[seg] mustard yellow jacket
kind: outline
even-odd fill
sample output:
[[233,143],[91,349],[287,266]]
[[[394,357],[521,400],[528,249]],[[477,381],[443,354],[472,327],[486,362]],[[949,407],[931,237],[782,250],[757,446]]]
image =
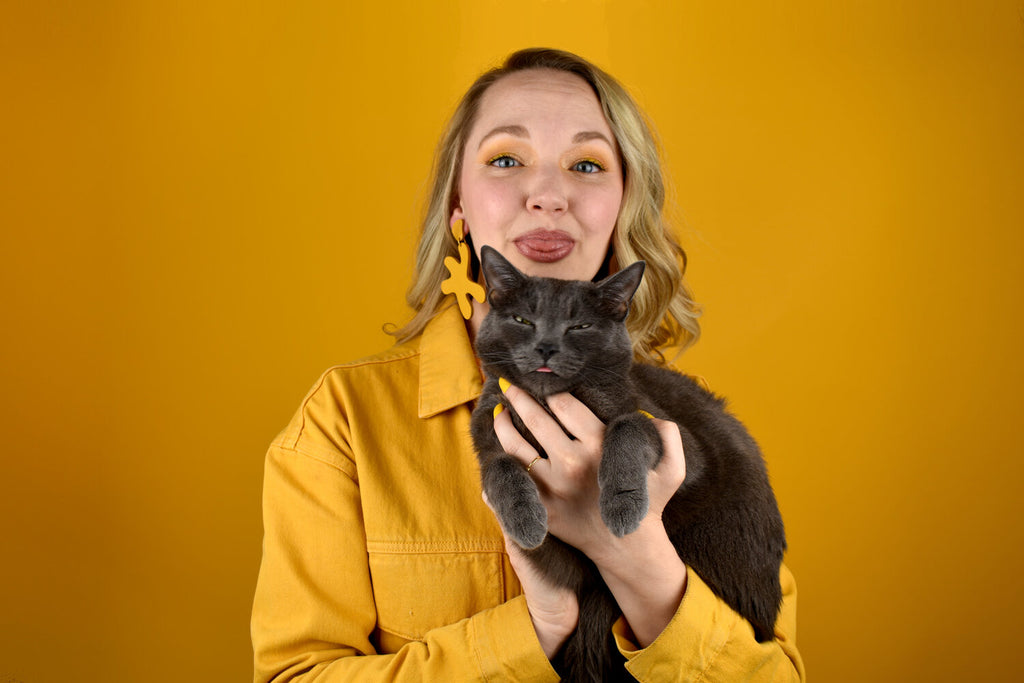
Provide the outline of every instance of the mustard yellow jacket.
[[[520,587],[504,552],[499,525],[482,500],[477,463],[469,435],[470,410],[481,389],[480,375],[462,317],[454,306],[434,318],[420,337],[373,357],[329,369],[314,386],[285,430],[273,442],[266,457],[263,506],[265,536],[251,622],[256,681],[558,681],[537,641]],[[757,643],[748,624],[716,597],[691,569],[684,598],[673,620],[654,643],[641,650],[616,628],[617,643],[629,661],[626,668],[640,681],[803,681],[803,666],[795,645],[796,588],[790,572],[782,568],[784,602],[773,642]]]

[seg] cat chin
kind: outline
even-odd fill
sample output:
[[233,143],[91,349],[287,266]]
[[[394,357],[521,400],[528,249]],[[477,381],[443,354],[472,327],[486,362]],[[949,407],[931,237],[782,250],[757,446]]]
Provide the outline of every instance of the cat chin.
[[534,371],[522,377],[518,383],[514,382],[535,396],[544,397],[557,393],[568,391],[571,385],[565,378],[561,377],[554,373],[543,373]]

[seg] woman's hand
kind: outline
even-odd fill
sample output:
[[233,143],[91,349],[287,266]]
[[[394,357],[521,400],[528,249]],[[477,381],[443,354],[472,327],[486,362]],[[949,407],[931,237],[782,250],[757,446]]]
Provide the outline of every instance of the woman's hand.
[[[568,589],[551,585],[535,568],[526,557],[521,549],[503,532],[506,549],[512,566],[520,582],[534,628],[541,646],[549,660],[553,658],[577,626],[579,613],[578,601],[574,592]],[[484,502],[490,506],[487,496],[483,494]]]
[[[594,561],[615,597],[641,646],[646,646],[662,631],[675,612],[685,590],[686,569],[668,538],[661,520],[662,511],[685,478],[685,460],[678,428],[674,423],[655,419],[655,424],[662,439],[664,454],[658,466],[648,474],[649,510],[638,530],[618,538],[606,527],[600,513],[598,476],[605,426],[586,406],[569,394],[558,394],[548,398],[548,404],[558,423],[530,396],[513,385],[505,391],[506,397],[549,457],[533,463],[530,473],[538,485],[542,502],[548,511],[549,532],[583,552]],[[505,451],[529,467],[538,453],[518,432],[507,414],[501,412],[495,420],[495,432]],[[576,438],[566,436],[558,421]]]
[[[596,560],[606,552],[614,537],[600,516],[598,478],[605,426],[586,406],[570,394],[557,394],[548,398],[548,405],[557,418],[557,423],[530,395],[511,385],[505,395],[529,430],[546,451],[549,459],[533,462],[539,453],[517,432],[508,414],[500,413],[494,422],[496,435],[505,451],[530,468],[530,474],[537,483],[543,503],[548,511],[549,532]],[[685,461],[677,426],[671,422],[654,419],[655,425],[662,437],[664,456],[656,469],[648,475],[649,508],[644,523],[660,522],[663,509],[685,479]],[[576,438],[566,436],[558,421]]]

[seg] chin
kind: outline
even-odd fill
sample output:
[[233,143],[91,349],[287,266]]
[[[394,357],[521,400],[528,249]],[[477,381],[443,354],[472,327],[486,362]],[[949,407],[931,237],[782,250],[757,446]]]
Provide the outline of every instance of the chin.
[[600,268],[601,263],[599,262],[591,268],[573,260],[572,255],[557,262],[542,262],[525,259],[522,264],[512,261],[515,266],[526,275],[533,277],[543,277],[564,280],[591,280]]
[[566,379],[554,373],[541,373],[533,371],[529,373],[521,378],[519,385],[535,396],[540,397],[546,397],[553,394],[568,391],[571,383]]
[[580,268],[573,268],[561,267],[557,264],[532,264],[535,272],[530,274],[537,277],[544,277],[561,280],[591,280],[597,269],[589,275]]

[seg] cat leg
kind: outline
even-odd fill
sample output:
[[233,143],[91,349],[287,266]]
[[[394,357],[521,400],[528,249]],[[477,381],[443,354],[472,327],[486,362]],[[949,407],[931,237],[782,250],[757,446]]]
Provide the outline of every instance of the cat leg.
[[547,533],[547,512],[540,500],[539,492],[535,483],[521,463],[503,452],[491,459],[483,473],[483,485],[489,500],[507,534],[516,544],[525,549],[532,549],[541,545]]
[[605,523],[614,534],[621,537],[636,530],[648,510],[647,476],[649,471],[660,459],[662,452],[662,444],[657,430],[649,419],[639,413],[628,413],[612,420],[606,429],[601,463],[599,468],[600,506],[602,517]]

